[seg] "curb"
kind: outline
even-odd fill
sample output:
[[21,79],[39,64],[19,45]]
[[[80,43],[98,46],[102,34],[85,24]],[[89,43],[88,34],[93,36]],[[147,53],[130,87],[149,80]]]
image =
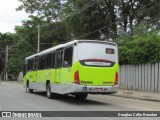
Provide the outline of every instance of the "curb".
[[111,96],[121,97],[126,98],[134,99],[139,100],[149,101],[156,102],[160,102],[160,99],[153,98],[149,98],[148,100],[148,98],[136,97],[134,96],[124,95],[112,94]]

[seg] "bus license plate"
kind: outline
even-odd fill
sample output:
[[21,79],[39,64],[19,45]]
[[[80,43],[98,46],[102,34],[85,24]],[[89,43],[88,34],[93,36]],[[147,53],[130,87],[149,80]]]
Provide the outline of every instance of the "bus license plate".
[[95,91],[102,91],[104,89],[100,88],[95,88]]

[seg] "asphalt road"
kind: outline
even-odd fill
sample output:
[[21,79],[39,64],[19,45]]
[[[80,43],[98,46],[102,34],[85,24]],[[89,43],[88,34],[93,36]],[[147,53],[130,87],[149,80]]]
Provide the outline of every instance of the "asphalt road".
[[[160,111],[160,103],[158,102],[154,102],[139,100],[132,99],[119,97],[106,95],[89,95],[87,99],[85,100],[77,100],[72,96],[65,96],[55,99],[48,99],[45,94],[45,93],[40,92],[30,93],[26,93],[24,88],[22,84],[15,82],[2,82],[0,85],[0,111]],[[133,118],[113,118],[111,119],[114,120],[129,119],[133,120]],[[83,117],[81,118],[75,118],[79,120],[90,119],[92,118],[87,118]],[[148,120],[153,119],[157,120],[157,118],[143,118],[144,120]],[[59,117],[57,119],[57,117],[53,119],[59,120],[64,118]],[[110,120],[111,118],[101,118],[97,118],[105,120],[108,119]],[[98,119],[95,117],[91,119],[93,120],[97,120]],[[74,118],[65,118],[70,120]],[[45,118],[46,119],[52,119],[50,118]],[[141,118],[135,118],[138,119],[143,119]],[[41,119],[45,119],[43,118],[41,118]]]

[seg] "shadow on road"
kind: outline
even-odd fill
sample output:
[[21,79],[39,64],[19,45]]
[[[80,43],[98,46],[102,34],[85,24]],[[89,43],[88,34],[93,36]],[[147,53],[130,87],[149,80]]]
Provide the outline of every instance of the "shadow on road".
[[[104,102],[97,101],[88,99],[83,99],[85,100],[81,99],[76,99],[74,96],[70,95],[59,95],[55,98],[50,100],[59,101],[66,102],[70,104],[74,104],[77,105],[75,104],[80,105],[99,105],[97,106],[102,105],[111,105]],[[47,98],[46,93],[47,92],[35,92],[32,94],[40,96],[45,97]]]

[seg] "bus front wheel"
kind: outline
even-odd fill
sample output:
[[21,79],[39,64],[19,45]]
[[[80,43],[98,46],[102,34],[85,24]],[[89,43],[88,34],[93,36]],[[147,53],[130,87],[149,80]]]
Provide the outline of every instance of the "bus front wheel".
[[33,89],[30,89],[29,86],[29,81],[27,81],[26,84],[26,92],[29,93],[33,93]]
[[75,97],[77,99],[86,99],[88,95],[89,94],[76,94]]
[[46,90],[47,96],[47,98],[51,99],[52,98],[51,87],[50,83],[48,83],[47,86]]

